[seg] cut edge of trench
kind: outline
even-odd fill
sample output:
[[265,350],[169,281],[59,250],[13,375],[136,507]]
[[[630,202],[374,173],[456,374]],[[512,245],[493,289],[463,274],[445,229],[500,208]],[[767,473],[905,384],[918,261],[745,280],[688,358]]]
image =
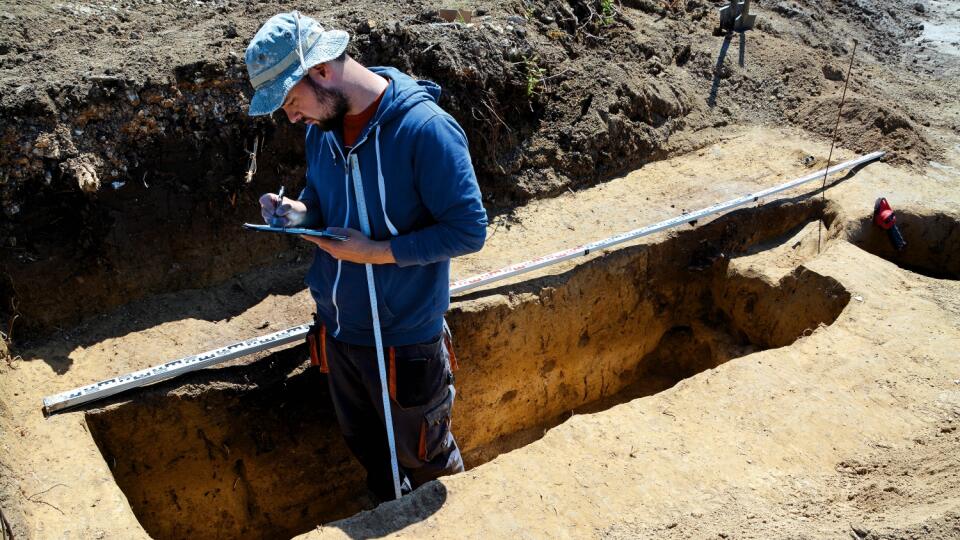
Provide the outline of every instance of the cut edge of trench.
[[[760,350],[786,346],[820,326],[833,323],[848,303],[851,295],[835,280],[811,271],[799,263],[776,282],[735,270],[730,259],[777,248],[822,216],[829,226],[835,216],[816,200],[772,204],[731,213],[694,229],[677,232],[655,242],[616,249],[561,273],[470,295],[454,304],[448,316],[456,334],[459,363],[454,429],[469,468],[531,443],[574,413],[596,412],[639,397],[655,394],[703,371]],[[113,399],[84,413],[91,434],[142,527],[156,539],[216,533],[236,537],[252,534],[285,539],[367,508],[361,471],[340,437],[322,375],[307,368],[304,345],[271,354],[256,363],[202,371]]]

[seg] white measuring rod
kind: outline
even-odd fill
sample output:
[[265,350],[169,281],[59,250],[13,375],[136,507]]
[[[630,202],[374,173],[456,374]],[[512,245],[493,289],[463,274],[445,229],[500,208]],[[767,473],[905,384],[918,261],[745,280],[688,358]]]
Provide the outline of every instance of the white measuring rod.
[[[395,499],[401,498],[401,488],[392,415],[392,410],[388,390],[388,381],[386,371],[378,304],[373,267],[372,263],[366,263],[365,268],[375,341],[383,411],[389,451]],[[359,215],[358,219],[361,231],[365,236],[370,237],[371,232],[357,155],[353,154],[352,150],[347,156],[352,167],[352,175],[355,197]]]
[[[166,363],[43,398],[43,413],[47,415],[111,396],[129,389],[161,381],[247,355],[292,343],[305,338],[310,325],[304,324],[270,334],[231,344],[224,347],[171,361]],[[867,164],[884,156],[886,152],[878,151],[844,162],[773,187],[720,203],[641,228],[622,233],[612,237],[509,266],[452,283],[449,290],[452,295],[588,254],[606,248],[723,212],[793,188],[820,178]]]

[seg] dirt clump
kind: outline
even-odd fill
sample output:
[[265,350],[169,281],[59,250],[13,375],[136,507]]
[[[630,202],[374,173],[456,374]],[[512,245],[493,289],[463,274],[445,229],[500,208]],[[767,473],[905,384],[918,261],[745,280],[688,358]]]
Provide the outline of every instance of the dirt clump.
[[842,69],[833,64],[828,63],[823,65],[822,71],[825,78],[832,81],[842,81],[846,80],[846,76]]

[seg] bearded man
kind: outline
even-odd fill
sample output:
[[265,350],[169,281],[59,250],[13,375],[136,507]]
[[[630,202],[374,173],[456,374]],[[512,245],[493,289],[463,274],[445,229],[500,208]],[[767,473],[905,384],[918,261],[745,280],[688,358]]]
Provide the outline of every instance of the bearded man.
[[449,259],[480,250],[485,240],[487,220],[464,132],[455,120],[436,104],[441,88],[432,82],[418,81],[391,67],[365,67],[345,53],[350,35],[340,30],[326,30],[315,20],[293,12],[274,16],[261,27],[246,50],[248,74],[255,90],[248,113],[253,116],[270,114],[282,108],[290,122],[306,124],[306,186],[295,201],[269,192],[259,199],[264,220],[275,225],[322,229],[348,237],[346,241],[303,236],[318,247],[306,280],[317,306],[316,321],[308,339],[313,359],[326,373],[336,416],[349,448],[367,470],[367,486],[379,500],[391,500],[395,495],[387,436],[376,344],[378,331],[384,356],[399,468],[405,491],[432,479],[464,470],[462,459],[450,427],[455,359],[443,316],[449,305]]

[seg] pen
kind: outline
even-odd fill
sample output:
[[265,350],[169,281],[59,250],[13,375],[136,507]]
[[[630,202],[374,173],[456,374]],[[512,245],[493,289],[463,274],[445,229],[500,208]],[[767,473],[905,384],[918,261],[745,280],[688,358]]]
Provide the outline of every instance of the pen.
[[271,225],[275,227],[283,227],[281,219],[277,214],[277,211],[282,203],[282,201],[285,189],[284,186],[281,186],[278,191],[277,195],[278,197],[278,201],[274,209],[274,217],[272,221]]

